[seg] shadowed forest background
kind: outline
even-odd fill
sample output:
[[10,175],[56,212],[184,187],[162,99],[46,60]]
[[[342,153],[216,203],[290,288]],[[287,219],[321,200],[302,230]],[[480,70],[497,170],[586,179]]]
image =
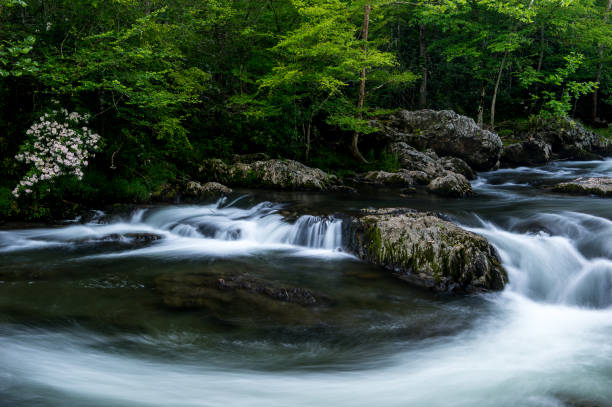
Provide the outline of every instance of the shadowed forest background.
[[[289,158],[341,175],[357,170],[393,167],[393,158],[376,149],[375,129],[367,125],[370,119],[397,109],[452,109],[511,140],[513,132],[526,130],[537,117],[575,117],[610,138],[607,121],[612,121],[612,23],[609,18],[612,0],[470,0],[446,1],[244,0],[174,0],[42,1],[0,0],[0,212],[5,216],[47,217],[50,202],[61,202],[66,206],[96,202],[143,202],[160,195],[171,180],[189,178],[203,158],[228,158],[233,154],[264,152],[271,156]],[[27,130],[43,115],[62,109],[90,116],[88,126],[101,136],[100,146],[81,178],[62,176],[30,195],[17,199],[11,192],[29,167],[15,158],[26,141]],[[359,134],[359,152],[351,147]]]

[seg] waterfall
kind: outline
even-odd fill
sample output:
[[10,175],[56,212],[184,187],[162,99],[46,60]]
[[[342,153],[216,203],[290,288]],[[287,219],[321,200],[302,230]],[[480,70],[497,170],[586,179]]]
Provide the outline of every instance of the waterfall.
[[7,252],[79,244],[112,240],[127,242],[138,238],[145,239],[144,235],[158,236],[149,247],[109,254],[101,254],[100,258],[115,255],[166,253],[170,251],[189,253],[203,253],[208,255],[239,254],[241,250],[308,249],[340,254],[342,246],[342,220],[330,216],[326,217],[305,215],[290,223],[278,213],[284,206],[265,202],[246,208],[237,207],[234,202],[227,204],[223,198],[215,204],[202,206],[176,206],[136,211],[126,219],[117,219],[107,223],[101,222],[98,217],[91,223],[54,228],[8,231],[0,232],[0,251]]
[[482,227],[470,228],[474,232],[482,235],[495,245],[509,274],[510,290],[537,301],[593,308],[606,308],[612,304],[612,222],[604,218],[573,212],[564,212],[559,214],[538,214],[522,220],[515,219],[510,222],[509,230],[504,230],[491,223],[482,222]]

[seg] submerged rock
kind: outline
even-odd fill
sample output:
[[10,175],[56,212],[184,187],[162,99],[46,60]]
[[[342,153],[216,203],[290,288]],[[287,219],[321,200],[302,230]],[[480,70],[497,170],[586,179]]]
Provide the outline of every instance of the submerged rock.
[[318,312],[332,303],[328,298],[314,293],[307,288],[293,287],[253,277],[246,273],[237,272],[231,275],[224,273],[220,275],[193,273],[171,273],[158,276],[155,280],[156,290],[160,293],[163,304],[170,309],[183,310],[205,310],[207,315],[225,321],[232,321],[241,325],[245,323],[255,323],[259,326],[266,323],[293,325],[308,325],[318,322]]
[[463,175],[452,172],[445,172],[447,173],[443,176],[436,178],[430,182],[427,188],[428,191],[437,195],[446,197],[463,198],[472,195],[472,188],[470,182]]
[[257,161],[250,163],[237,163],[229,165],[218,159],[204,161],[200,168],[200,177],[235,186],[262,187],[276,189],[301,190],[325,190],[336,181],[335,177],[330,175],[319,169],[309,167],[296,161],[276,159],[264,161]]
[[380,120],[375,125],[381,126],[386,137],[396,142],[404,142],[420,150],[433,149],[438,155],[458,157],[465,161],[473,168],[477,170],[489,170],[496,166],[502,150],[502,142],[497,135],[489,131],[481,129],[472,119],[449,110],[438,111],[430,110],[408,111],[404,110]]
[[553,190],[557,192],[561,192],[573,194],[580,194],[587,195],[591,194],[603,197],[612,197],[612,178],[608,177],[602,177],[598,178],[578,178],[572,181],[558,184],[553,187]]
[[579,122],[566,117],[564,118],[539,119],[530,131],[530,136],[551,145],[553,152],[564,158],[577,159],[583,159],[588,153],[599,155],[608,155],[612,154],[612,142],[609,140],[587,129]]
[[388,208],[373,210],[363,210],[361,215],[352,219],[348,227],[348,249],[362,259],[389,269],[399,278],[413,284],[441,292],[474,292],[490,290],[502,290],[507,280],[507,275],[501,264],[496,251],[485,238],[465,230],[431,213],[421,213],[406,209]]

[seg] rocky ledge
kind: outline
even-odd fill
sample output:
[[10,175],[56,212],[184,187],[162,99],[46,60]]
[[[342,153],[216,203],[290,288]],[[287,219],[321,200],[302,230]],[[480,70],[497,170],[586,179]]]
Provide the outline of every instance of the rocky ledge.
[[502,143],[498,135],[479,127],[473,119],[448,110],[437,111],[431,110],[410,111],[402,110],[390,116],[381,118],[371,124],[382,129],[383,136],[392,142],[404,142],[420,150],[432,149],[439,155],[457,157],[467,162],[469,166],[477,170],[489,170],[496,166],[502,150]]
[[229,165],[219,159],[212,159],[204,161],[199,169],[199,178],[234,186],[262,187],[274,189],[295,190],[315,190],[324,191],[329,189],[338,182],[336,177],[316,168],[312,168],[293,160],[283,159],[274,159],[262,161],[246,162],[235,162]]
[[520,165],[535,165],[542,164],[558,158],[581,160],[599,159],[603,156],[612,155],[612,142],[597,134],[587,129],[577,121],[567,118],[549,119],[540,118],[530,125],[530,128],[524,131],[518,131],[510,136],[511,143],[504,147],[501,158],[501,165],[509,167]]
[[421,213],[408,209],[386,208],[388,209],[362,210],[361,214],[350,221],[347,226],[348,244],[347,249],[366,261],[382,266],[392,271],[395,276],[410,283],[440,292],[468,293],[502,289],[507,281],[507,275],[495,250],[485,238],[465,230],[431,213]]
[[374,171],[358,175],[356,179],[358,183],[389,187],[414,187],[418,185],[427,185],[427,191],[434,194],[449,197],[463,198],[472,195],[472,189],[468,179],[475,179],[475,174],[466,162],[456,157],[447,157],[439,158],[436,152],[432,150],[421,152],[404,142],[397,142],[389,145],[387,151],[397,157],[398,163],[402,168],[396,172]]
[[608,177],[603,177],[599,178],[578,178],[572,181],[558,184],[553,187],[553,191],[574,194],[590,195],[591,194],[603,197],[612,197],[612,178]]

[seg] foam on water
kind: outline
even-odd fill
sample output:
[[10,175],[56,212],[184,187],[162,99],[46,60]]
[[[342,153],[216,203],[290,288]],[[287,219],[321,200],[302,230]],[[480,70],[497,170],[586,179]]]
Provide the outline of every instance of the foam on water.
[[277,250],[292,251],[310,256],[347,257],[347,253],[342,253],[342,220],[331,217],[301,216],[293,223],[287,222],[278,212],[282,206],[264,202],[246,209],[226,204],[224,199],[215,204],[203,206],[179,206],[148,210],[137,210],[128,220],[117,220],[110,223],[93,222],[83,225],[74,225],[58,228],[20,230],[0,232],[0,252],[25,251],[47,247],[70,246],[112,238],[128,241],[138,234],[158,235],[161,239],[144,248],[130,249],[96,255],[87,258],[107,258],[133,256],[170,256],[174,257],[200,255],[207,256],[224,256],[247,255],[256,251]]

